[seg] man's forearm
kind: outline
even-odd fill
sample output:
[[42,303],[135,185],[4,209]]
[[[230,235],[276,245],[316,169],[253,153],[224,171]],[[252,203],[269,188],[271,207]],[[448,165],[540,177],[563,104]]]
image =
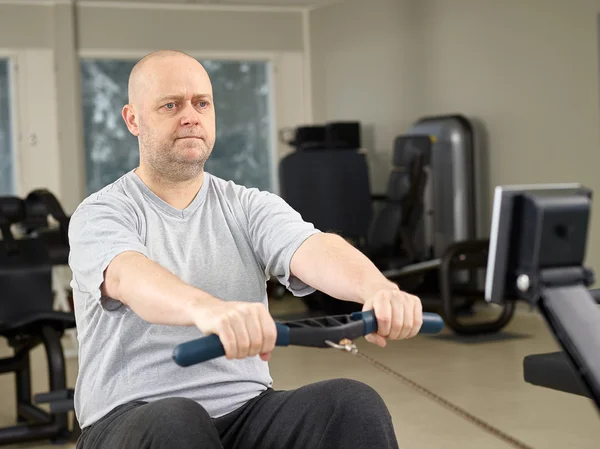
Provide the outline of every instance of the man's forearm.
[[145,320],[155,324],[178,325],[195,325],[192,317],[194,310],[203,307],[218,303],[218,299],[199,289],[192,287],[164,268],[139,253],[133,252],[127,252],[119,255],[112,261],[105,273],[105,281],[102,287],[102,293],[120,301],[127,305],[138,315]]
[[299,247],[291,261],[291,270],[294,275],[309,285],[333,297],[344,300],[362,303],[372,294],[380,288],[395,286],[392,282],[386,279],[371,261],[362,253],[351,245],[338,235],[326,233],[312,235]]

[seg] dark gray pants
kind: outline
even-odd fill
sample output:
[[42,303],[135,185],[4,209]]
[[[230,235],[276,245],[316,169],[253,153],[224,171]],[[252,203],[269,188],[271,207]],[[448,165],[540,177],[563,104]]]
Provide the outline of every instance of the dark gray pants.
[[192,400],[180,398],[171,398],[148,403],[134,402],[119,406],[95,424],[83,430],[76,449],[281,449],[385,449],[398,448],[390,414],[381,397],[370,386],[346,378],[319,382],[288,391],[281,391],[269,389],[234,412],[216,419],[211,419],[205,409]]

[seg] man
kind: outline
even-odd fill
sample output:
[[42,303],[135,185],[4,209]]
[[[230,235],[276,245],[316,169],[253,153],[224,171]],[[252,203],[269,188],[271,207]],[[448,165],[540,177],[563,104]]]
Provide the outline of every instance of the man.
[[[130,132],[139,138],[140,166],[82,202],[71,218],[69,234],[71,248],[70,261],[80,348],[75,404],[82,431],[78,449],[307,448],[398,448],[391,419],[383,400],[367,385],[346,379],[319,382],[291,391],[274,391],[267,364],[276,339],[276,326],[267,309],[266,279],[273,275],[298,297],[319,289],[334,297],[364,304],[363,310],[375,309],[379,330],[366,339],[383,347],[387,341],[415,336],[423,321],[420,301],[386,280],[370,261],[340,237],[318,231],[276,195],[251,189],[218,178],[202,170],[215,142],[215,106],[209,76],[195,59],[177,51],[159,51],[146,56],[132,70],[129,82],[129,103],[121,112]],[[205,334],[218,334],[227,356],[182,369],[171,358],[174,346]]]

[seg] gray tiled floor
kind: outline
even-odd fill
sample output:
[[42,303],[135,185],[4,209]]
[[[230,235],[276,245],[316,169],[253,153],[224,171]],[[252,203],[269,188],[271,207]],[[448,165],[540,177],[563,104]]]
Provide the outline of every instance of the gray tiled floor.
[[[597,448],[600,440],[600,417],[588,399],[532,386],[522,380],[522,359],[527,354],[557,350],[557,346],[538,314],[521,309],[505,331],[525,337],[473,344],[461,343],[448,338],[420,336],[409,341],[393,342],[384,350],[359,339],[357,343],[362,352],[406,376],[534,448],[545,449],[578,449]],[[270,365],[277,389],[288,389],[326,378],[347,377],[362,381],[374,387],[384,398],[392,414],[401,448],[502,449],[512,447],[487,433],[360,358],[333,350],[323,350],[289,347],[275,349]],[[0,376],[0,425],[11,425],[13,420],[14,396],[12,376]],[[35,391],[42,391],[46,388],[45,357],[41,349],[36,351],[33,358]],[[275,301],[272,306],[273,315],[303,308],[298,300]],[[72,386],[76,375],[76,360],[70,359],[69,364],[69,382]],[[50,445],[31,444],[11,447],[58,448]],[[0,356],[8,352],[4,343],[0,341]]]

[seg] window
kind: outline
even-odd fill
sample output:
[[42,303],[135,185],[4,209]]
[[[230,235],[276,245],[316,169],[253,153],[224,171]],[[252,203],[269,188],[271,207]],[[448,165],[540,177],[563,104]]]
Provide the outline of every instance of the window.
[[10,88],[11,84],[10,75],[11,64],[9,59],[0,59],[0,195],[10,195],[15,193],[14,165],[13,160],[12,130],[11,111],[11,101]]
[[[272,179],[273,168],[271,162],[273,153],[276,149],[271,137],[272,112],[270,106],[271,89],[269,75],[269,63],[264,61],[240,61],[200,60],[211,77],[216,108],[217,136],[214,149],[205,166],[205,170],[219,177],[250,187],[256,187],[263,190],[273,190]],[[129,74],[136,61],[83,58],[81,64],[86,162],[86,176],[87,194],[97,191],[139,164],[139,156],[136,138],[130,134],[121,116],[122,107],[127,103],[127,85]]]

